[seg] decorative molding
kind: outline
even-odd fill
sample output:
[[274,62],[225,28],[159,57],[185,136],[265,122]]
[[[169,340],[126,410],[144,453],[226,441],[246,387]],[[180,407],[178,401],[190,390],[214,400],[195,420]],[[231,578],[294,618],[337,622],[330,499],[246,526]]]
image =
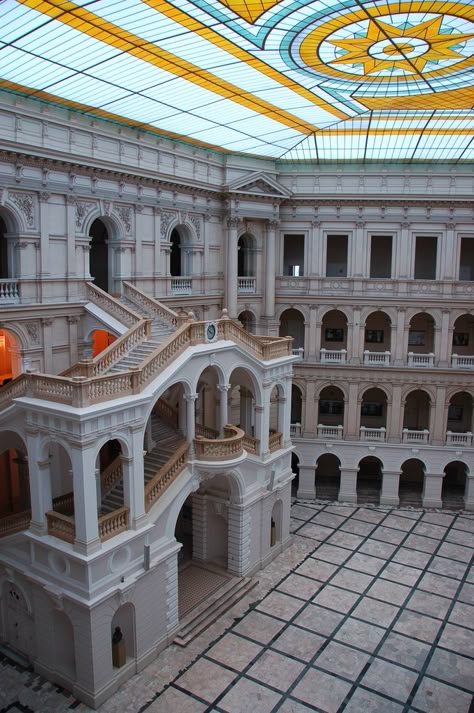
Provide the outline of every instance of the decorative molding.
[[34,227],[35,222],[34,199],[34,194],[18,192],[9,192],[8,197],[11,202],[17,207],[24,217],[27,225],[30,228]]
[[114,209],[124,227],[127,234],[130,234],[132,229],[132,210],[130,206],[116,206]]

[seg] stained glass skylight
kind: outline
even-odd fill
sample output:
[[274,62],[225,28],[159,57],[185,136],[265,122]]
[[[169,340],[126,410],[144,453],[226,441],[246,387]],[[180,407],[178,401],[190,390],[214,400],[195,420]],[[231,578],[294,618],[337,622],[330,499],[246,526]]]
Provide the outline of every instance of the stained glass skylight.
[[474,41],[474,0],[413,0],[409,3],[379,0],[79,0],[0,0],[0,88],[129,125],[228,152],[253,154],[282,160],[337,161],[474,161],[474,92],[473,69]]

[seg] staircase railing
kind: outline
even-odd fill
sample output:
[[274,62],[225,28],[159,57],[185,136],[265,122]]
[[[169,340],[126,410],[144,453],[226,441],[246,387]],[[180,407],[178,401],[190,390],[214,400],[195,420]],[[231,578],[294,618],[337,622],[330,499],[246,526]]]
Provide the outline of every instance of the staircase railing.
[[260,445],[260,440],[248,434],[244,434],[243,443],[244,448],[247,452],[255,455],[259,455]]
[[27,374],[21,374],[6,385],[2,386],[0,390],[0,411],[1,411],[7,408],[12,404],[14,399],[23,396],[25,396],[28,390],[29,380]]
[[119,482],[123,477],[122,462],[121,457],[119,454],[103,471],[100,476],[101,480],[101,492],[102,498],[110,492],[117,482]]
[[86,293],[87,299],[95,304],[127,326],[132,326],[142,319],[141,315],[137,314],[131,309],[124,305],[111,295],[97,287],[92,282],[86,282]]
[[283,434],[280,432],[276,432],[269,435],[269,452],[273,452],[282,448],[283,438]]
[[160,319],[174,328],[178,325],[178,316],[176,312],[165,305],[143,293],[133,285],[126,281],[122,282],[124,296],[140,305],[148,311],[155,315]]
[[31,510],[27,510],[14,514],[5,516],[0,519],[0,538],[28,528],[31,518]]
[[184,443],[179,447],[175,453],[159,470],[145,486],[145,508],[147,513],[157,500],[182,471],[185,467],[188,461],[189,443]]
[[156,402],[154,407],[154,411],[160,418],[162,420],[174,428],[178,428],[179,424],[179,415],[178,410],[162,397]]
[[105,515],[101,515],[98,520],[99,538],[103,542],[113,537],[122,532],[128,530],[129,524],[129,507],[122,507]]

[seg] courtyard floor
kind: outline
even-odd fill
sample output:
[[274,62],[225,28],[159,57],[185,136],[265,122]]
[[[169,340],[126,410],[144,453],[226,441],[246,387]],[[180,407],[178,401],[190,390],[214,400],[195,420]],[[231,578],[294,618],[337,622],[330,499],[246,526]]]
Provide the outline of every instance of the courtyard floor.
[[[474,675],[474,513],[296,502],[292,509],[293,544],[257,576],[259,583],[253,591],[186,648],[169,647],[145,670],[131,679],[99,709],[103,713],[310,713],[473,713]],[[0,659],[0,713],[61,713],[71,710],[82,712],[91,710],[72,696],[32,672],[21,669],[6,659]]]

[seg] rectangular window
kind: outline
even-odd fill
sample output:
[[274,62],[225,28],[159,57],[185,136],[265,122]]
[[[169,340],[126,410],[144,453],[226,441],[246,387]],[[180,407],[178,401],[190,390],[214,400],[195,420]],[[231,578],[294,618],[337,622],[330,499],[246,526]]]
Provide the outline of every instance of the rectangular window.
[[432,280],[436,279],[437,260],[437,237],[433,236],[416,236],[414,278],[424,280]]
[[343,409],[344,405],[343,401],[325,400],[320,400],[319,404],[320,408],[320,414],[340,415],[343,414]]
[[469,344],[469,334],[464,332],[454,332],[453,335],[453,346],[468,346]]
[[361,407],[361,416],[379,417],[383,415],[383,404],[376,402],[362,402]]
[[340,328],[326,328],[325,333],[325,338],[327,342],[344,342],[344,330]]
[[347,277],[348,267],[347,261],[348,259],[348,235],[328,235],[327,238],[326,263],[326,276],[331,277]]
[[304,272],[304,235],[284,235],[284,258],[283,275],[290,276],[296,277],[303,276]]
[[372,235],[371,240],[370,271],[370,278],[391,278],[392,254],[392,236]]
[[459,280],[464,281],[474,281],[474,238],[462,238],[461,241],[459,274]]
[[365,331],[365,341],[371,343],[383,343],[384,339],[384,330],[370,330],[370,329]]

